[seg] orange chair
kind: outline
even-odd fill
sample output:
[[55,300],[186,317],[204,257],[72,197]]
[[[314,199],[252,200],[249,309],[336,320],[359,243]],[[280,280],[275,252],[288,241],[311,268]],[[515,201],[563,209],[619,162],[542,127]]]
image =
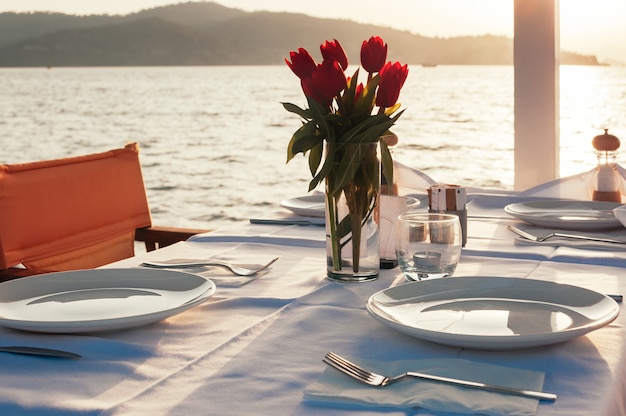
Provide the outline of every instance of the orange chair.
[[159,227],[152,227],[150,214],[138,155],[140,150],[135,142],[123,148],[90,155],[12,165],[0,165],[0,273],[6,278],[40,273],[44,271],[60,271],[98,267],[134,255],[134,241],[144,241],[148,251],[180,241],[205,230],[199,230]]

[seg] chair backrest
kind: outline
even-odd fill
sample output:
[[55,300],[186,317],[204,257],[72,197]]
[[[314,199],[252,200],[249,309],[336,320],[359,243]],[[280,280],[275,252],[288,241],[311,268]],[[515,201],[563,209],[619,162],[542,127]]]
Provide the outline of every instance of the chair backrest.
[[138,144],[132,143],[123,148],[96,154],[22,164],[0,165],[0,269],[6,269],[21,263],[28,268],[60,271],[95,267],[134,255],[134,229],[152,225],[138,154]]

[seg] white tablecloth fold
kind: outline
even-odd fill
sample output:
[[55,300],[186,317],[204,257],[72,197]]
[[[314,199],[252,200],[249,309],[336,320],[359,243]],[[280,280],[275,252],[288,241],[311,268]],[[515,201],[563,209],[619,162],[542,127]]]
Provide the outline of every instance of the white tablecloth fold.
[[[312,403],[317,403],[388,408],[422,408],[434,411],[464,414],[507,415],[534,415],[538,405],[538,400],[454,386],[442,383],[413,379],[409,379],[384,387],[374,387],[366,385],[329,367],[323,372],[322,376],[305,390],[304,399]],[[387,362],[373,361],[359,361],[350,357],[350,360],[366,368],[388,375],[396,375],[409,370],[418,371],[426,373],[524,389],[541,390],[545,374],[539,372],[509,368],[459,359],[438,359],[404,360]]]

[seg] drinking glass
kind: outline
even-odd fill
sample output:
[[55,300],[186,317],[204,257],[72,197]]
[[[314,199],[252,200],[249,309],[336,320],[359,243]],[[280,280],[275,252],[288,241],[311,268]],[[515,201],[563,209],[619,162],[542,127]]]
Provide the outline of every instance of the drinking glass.
[[408,213],[399,216],[395,230],[395,250],[399,265],[406,279],[413,281],[452,276],[460,259],[462,242],[462,233],[459,219],[456,215],[436,213]]

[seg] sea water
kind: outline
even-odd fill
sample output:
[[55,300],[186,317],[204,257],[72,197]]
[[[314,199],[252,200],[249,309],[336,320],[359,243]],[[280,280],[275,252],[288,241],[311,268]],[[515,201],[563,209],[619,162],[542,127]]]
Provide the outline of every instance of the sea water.
[[[12,68],[0,68],[0,163],[15,163],[104,151],[137,141],[154,224],[186,227],[215,228],[269,214],[280,209],[280,200],[307,194],[310,175],[306,159],[299,156],[287,165],[287,142],[301,123],[296,116],[284,110],[280,102],[306,105],[298,81],[286,66],[216,66],[208,67]],[[413,65],[399,99],[405,111],[392,130],[401,138],[393,153],[399,161],[424,171],[438,181],[469,186],[509,189],[513,187],[513,76],[513,66],[442,66],[427,68]],[[596,164],[590,140],[604,129],[626,140],[626,67],[594,67],[562,66],[561,71],[561,176],[588,170]]]

